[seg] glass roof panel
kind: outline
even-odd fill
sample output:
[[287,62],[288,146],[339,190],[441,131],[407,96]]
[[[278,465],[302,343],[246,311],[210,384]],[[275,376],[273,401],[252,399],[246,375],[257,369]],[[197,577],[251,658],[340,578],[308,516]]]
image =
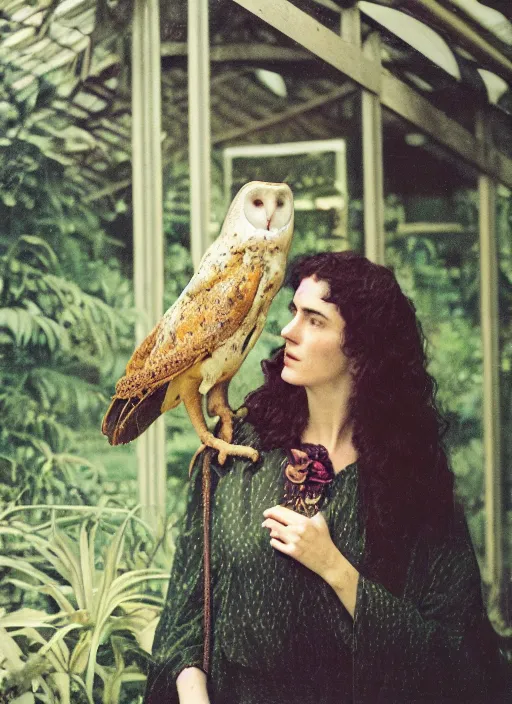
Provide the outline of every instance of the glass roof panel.
[[427,25],[412,17],[392,8],[381,6],[366,0],[361,0],[359,4],[360,10],[433,62],[458,80],[461,78],[458,63],[453,53],[444,39]]
[[[130,152],[130,113],[129,66],[125,56],[120,54],[124,42],[129,36],[130,0],[107,1],[113,24],[103,27],[104,16],[95,12],[103,5],[97,0],[0,0],[0,68],[5,68],[0,100],[13,105],[14,117],[2,117],[2,139],[21,139],[15,128],[22,114],[26,135],[42,118],[57,128],[45,134],[41,147],[46,155],[60,150],[76,164],[84,165],[84,157],[90,152],[90,164],[109,142],[98,132],[100,121],[108,118],[120,142],[110,161]],[[489,101],[497,107],[490,110],[496,147],[505,154],[510,154],[510,117],[512,98],[505,69],[501,74],[496,55],[512,63],[512,26],[504,14],[487,6],[499,7],[499,0],[428,0],[406,3],[402,0],[362,0],[362,37],[376,30],[380,33],[383,66],[473,133],[475,110]],[[322,138],[345,119],[350,101],[345,94],[346,84],[339,86],[334,71],[323,67],[313,86],[308,79],[319,65],[300,48],[232,0],[211,0],[210,28],[212,43],[211,79],[212,93],[212,130],[215,144],[231,140],[259,141],[261,132],[269,133],[269,140],[287,141]],[[186,38],[186,1],[177,3],[162,3],[162,68],[163,102],[170,105],[171,117],[164,125],[166,148],[174,149],[170,135],[187,128]],[[431,5],[441,7],[473,30],[481,28],[482,39],[494,46],[494,56],[474,52],[471,43],[459,42],[449,22],[430,23],[419,10]],[[341,29],[341,10],[356,5],[358,0],[288,0],[339,36]],[[65,116],[69,125],[78,123],[98,140],[95,148],[69,130],[63,143],[59,142],[60,121]],[[246,92],[251,96],[242,115],[239,96]],[[116,14],[114,6],[125,4],[126,12]],[[274,130],[262,130],[268,120]],[[282,135],[283,125],[291,134]],[[112,40],[123,36],[121,44]],[[305,107],[312,107],[305,118]],[[293,111],[288,115],[285,104]]]
[[485,69],[478,68],[477,70],[481,77],[486,87],[490,103],[497,104],[500,99],[508,90],[508,85],[504,79],[492,72]]
[[[469,16],[497,37],[506,44],[512,46],[512,25],[502,13],[475,0],[450,0],[451,4],[461,9]],[[506,4],[511,5],[510,0],[506,0]]]

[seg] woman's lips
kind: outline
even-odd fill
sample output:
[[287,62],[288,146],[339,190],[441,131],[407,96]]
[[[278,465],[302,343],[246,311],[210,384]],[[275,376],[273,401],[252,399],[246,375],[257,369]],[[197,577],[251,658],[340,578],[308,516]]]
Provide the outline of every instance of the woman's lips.
[[299,361],[296,357],[289,352],[287,351],[285,351],[285,359],[290,359],[294,361]]

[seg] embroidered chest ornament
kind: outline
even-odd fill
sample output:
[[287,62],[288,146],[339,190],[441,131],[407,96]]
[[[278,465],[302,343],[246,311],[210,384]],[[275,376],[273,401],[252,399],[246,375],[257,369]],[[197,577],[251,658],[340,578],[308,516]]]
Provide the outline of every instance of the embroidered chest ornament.
[[284,468],[285,490],[282,505],[308,517],[312,517],[320,511],[327,497],[327,489],[333,480],[335,475],[333,466],[325,446],[307,443],[303,443],[300,449],[290,449],[287,453],[287,463]]

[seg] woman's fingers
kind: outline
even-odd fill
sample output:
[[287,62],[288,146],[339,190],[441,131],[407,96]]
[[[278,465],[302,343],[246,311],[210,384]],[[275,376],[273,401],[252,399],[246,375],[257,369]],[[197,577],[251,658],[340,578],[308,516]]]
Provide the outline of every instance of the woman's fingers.
[[285,536],[285,530],[286,526],[272,519],[268,518],[263,521],[262,526],[263,527],[268,529],[270,533],[270,538],[278,538],[283,540]]
[[270,543],[271,546],[280,552],[293,556],[294,546],[293,544],[289,544],[281,541],[275,538],[271,538]]
[[292,510],[283,506],[278,505],[268,509],[263,512],[264,517],[273,519],[284,525],[297,525],[302,523],[307,519],[303,516]]
[[281,541],[289,544],[293,544],[299,541],[301,537],[304,533],[305,527],[301,524],[285,525],[271,518],[267,518],[262,524],[262,527],[267,528],[270,532],[270,537],[279,539]]
[[310,518],[301,515],[283,506],[276,506],[264,511],[265,519],[261,525],[270,531],[270,545],[278,551],[291,557],[327,581],[326,575],[331,574],[333,565],[340,559],[346,560],[332,541],[328,525],[321,512]]
[[299,542],[301,538],[305,533],[309,519],[285,507],[278,505],[264,511],[265,520],[263,521],[262,526],[270,530],[271,545],[275,546],[273,541],[277,541],[290,547]]
[[273,519],[269,518],[267,518],[261,523],[262,527],[263,527],[271,529],[275,529],[282,525]]

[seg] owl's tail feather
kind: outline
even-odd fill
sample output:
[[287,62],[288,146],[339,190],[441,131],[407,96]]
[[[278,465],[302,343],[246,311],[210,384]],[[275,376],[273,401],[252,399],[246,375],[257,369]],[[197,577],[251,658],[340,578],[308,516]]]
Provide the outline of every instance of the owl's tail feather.
[[167,390],[168,382],[150,392],[141,399],[135,397],[127,399],[114,396],[102,422],[102,433],[107,436],[111,445],[116,445],[129,443],[143,433],[162,413],[162,406]]

